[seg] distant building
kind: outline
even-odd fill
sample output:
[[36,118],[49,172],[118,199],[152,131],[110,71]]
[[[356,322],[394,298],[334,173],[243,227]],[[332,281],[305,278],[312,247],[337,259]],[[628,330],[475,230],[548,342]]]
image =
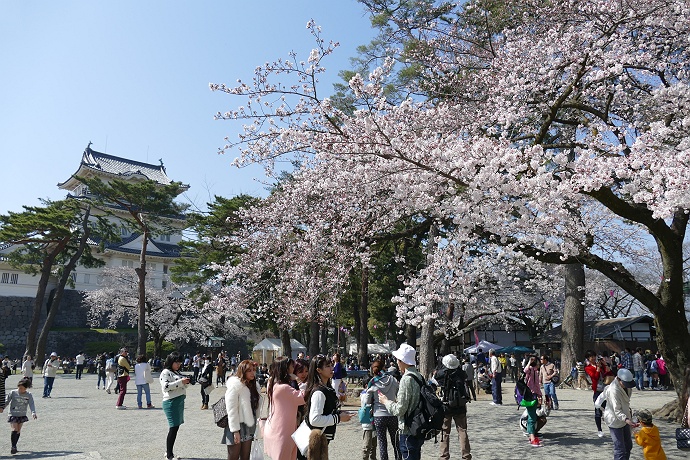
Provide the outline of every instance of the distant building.
[[[653,318],[647,315],[639,316],[588,321],[584,321],[584,350],[592,349],[599,354],[607,356],[614,352],[620,352],[626,347],[633,349],[639,347],[656,351],[656,332]],[[562,326],[557,326],[532,340],[533,345],[538,348],[551,350],[556,358],[560,358]]]

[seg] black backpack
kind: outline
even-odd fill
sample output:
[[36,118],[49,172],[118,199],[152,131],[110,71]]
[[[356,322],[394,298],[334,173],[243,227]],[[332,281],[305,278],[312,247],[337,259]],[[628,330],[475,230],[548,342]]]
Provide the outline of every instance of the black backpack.
[[535,400],[533,393],[527,385],[525,381],[524,375],[518,379],[516,383],[514,396],[516,403],[520,406],[523,400],[527,402]]
[[454,413],[462,409],[470,400],[467,394],[466,387],[466,374],[460,369],[456,369],[454,370],[448,370],[444,372],[443,384],[441,388],[442,400],[446,413]]
[[420,397],[419,402],[415,408],[405,416],[405,425],[409,430],[412,436],[423,439],[428,440],[437,435],[442,429],[444,418],[444,406],[441,400],[437,396],[434,388],[422,381],[413,374],[409,374],[420,386]]

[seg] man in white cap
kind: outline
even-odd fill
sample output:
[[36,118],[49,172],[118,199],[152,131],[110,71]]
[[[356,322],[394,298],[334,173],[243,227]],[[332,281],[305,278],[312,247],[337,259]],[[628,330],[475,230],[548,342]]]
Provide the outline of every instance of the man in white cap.
[[440,460],[450,460],[449,443],[452,422],[454,419],[459,438],[463,460],[471,460],[472,458],[467,430],[467,402],[470,401],[469,392],[466,386],[467,377],[465,372],[460,366],[460,360],[453,354],[449,354],[443,357],[441,366],[435,372],[434,378],[441,390],[445,416],[441,433],[440,450]]
[[631,428],[639,426],[639,424],[632,421],[632,416],[630,406],[630,397],[632,393],[632,388],[635,387],[634,375],[631,371],[625,368],[620,368],[613,382],[607,386],[595,402],[595,408],[600,408],[605,400],[606,404],[603,415],[603,420],[609,427],[611,436],[613,441],[614,459],[629,459],[633,445],[632,443]]
[[415,437],[410,434],[409,427],[405,427],[405,417],[416,408],[420,399],[420,385],[416,380],[423,383],[424,379],[415,367],[415,358],[416,352],[414,348],[404,342],[392,355],[396,358],[398,367],[403,374],[400,382],[396,401],[391,401],[384,394],[379,393],[379,400],[391,414],[398,417],[398,425],[400,432],[400,449],[403,460],[421,460],[421,448],[425,439]]
[[44,383],[43,398],[50,398],[55,378],[60,365],[60,361],[56,352],[52,352],[49,358],[45,362],[43,368]]

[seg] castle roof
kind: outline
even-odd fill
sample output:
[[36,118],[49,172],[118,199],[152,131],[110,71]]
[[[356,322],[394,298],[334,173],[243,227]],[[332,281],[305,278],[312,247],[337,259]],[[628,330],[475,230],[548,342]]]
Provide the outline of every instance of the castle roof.
[[[173,181],[167,176],[165,168],[161,160],[161,165],[155,165],[127,159],[99,152],[91,149],[89,144],[83,153],[82,159],[78,170],[67,180],[58,184],[58,188],[71,190],[80,184],[74,176],[91,177],[95,176],[125,180],[138,178],[142,180],[153,180],[162,185],[168,185]],[[188,185],[183,185],[182,188],[187,189]]]

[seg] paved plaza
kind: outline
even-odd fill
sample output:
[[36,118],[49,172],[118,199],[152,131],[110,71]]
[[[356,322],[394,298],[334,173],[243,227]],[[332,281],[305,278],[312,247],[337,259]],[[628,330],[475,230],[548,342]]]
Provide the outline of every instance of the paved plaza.
[[[136,389],[131,381],[125,403],[130,409],[123,411],[115,409],[116,395],[96,389],[96,375],[86,374],[78,382],[72,375],[57,375],[51,399],[42,399],[42,379],[37,375],[34,380],[36,385],[32,390],[37,408],[38,420],[25,423],[19,443],[19,454],[10,455],[10,426],[5,422],[7,414],[1,414],[4,426],[0,432],[0,459],[147,459],[159,460],[163,458],[167,425],[161,406],[161,392],[156,380],[152,386],[152,398],[155,409],[136,410]],[[512,399],[512,383],[504,384],[504,407],[490,406],[490,395],[482,394],[468,406],[469,435],[474,460],[518,459],[547,456],[560,460],[595,460],[612,458],[612,443],[606,427],[604,439],[597,438],[593,417],[592,396],[590,391],[558,390],[561,411],[553,411],[543,431],[543,448],[530,447],[518,426],[519,413]],[[213,423],[211,410],[200,411],[199,386],[191,386],[187,393],[185,421],[178,434],[175,453],[184,459],[226,459],[225,446],[221,445],[222,430]],[[361,460],[361,426],[353,420],[339,426],[336,437],[330,448],[330,460]],[[635,391],[631,403],[633,409],[657,409],[675,397],[673,392]],[[675,449],[675,426],[662,421],[658,425],[661,433],[663,446],[669,459],[686,459],[686,454]],[[424,444],[422,459],[427,460],[438,458],[438,445],[431,440]],[[451,439],[451,458],[460,458],[457,437]],[[224,389],[218,387],[211,395],[212,404],[223,396]],[[8,390],[16,387],[18,376],[13,374],[7,381]],[[634,445],[632,459],[642,459],[641,447]]]

